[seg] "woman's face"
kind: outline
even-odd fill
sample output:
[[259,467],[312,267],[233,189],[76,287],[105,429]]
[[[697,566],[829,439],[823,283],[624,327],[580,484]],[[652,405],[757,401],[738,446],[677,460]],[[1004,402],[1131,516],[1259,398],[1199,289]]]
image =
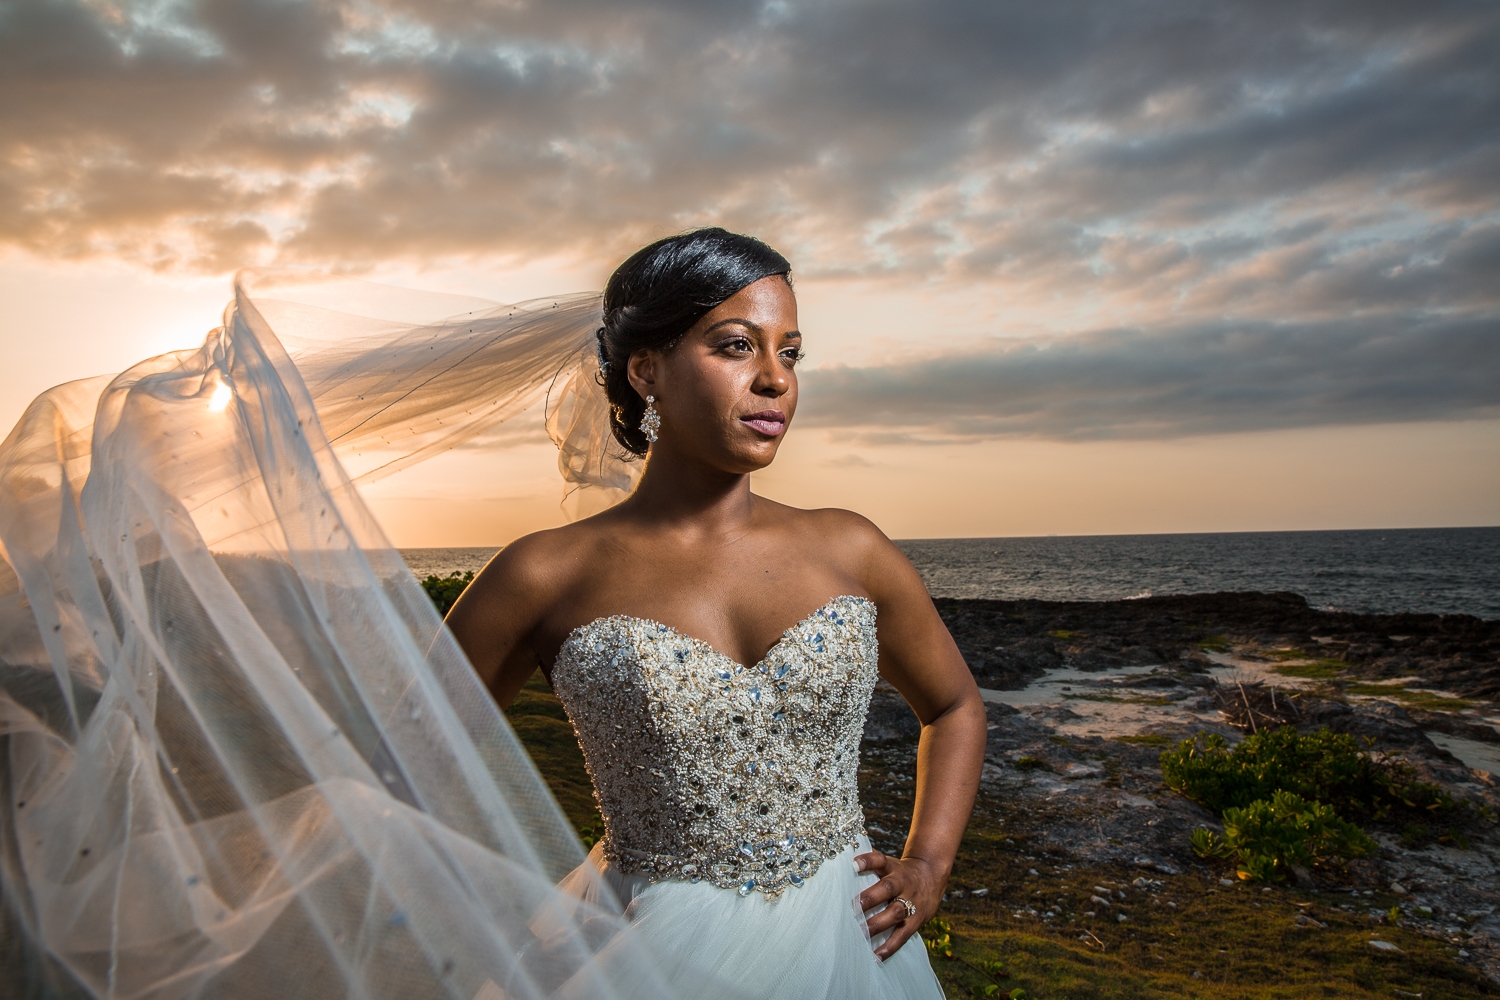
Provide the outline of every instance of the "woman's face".
[[669,452],[734,473],[749,473],[770,465],[795,411],[797,396],[795,369],[803,339],[797,329],[797,304],[789,284],[779,275],[755,281],[703,316],[669,352],[639,351],[629,359],[629,376],[640,396],[654,395],[662,423],[652,456]]

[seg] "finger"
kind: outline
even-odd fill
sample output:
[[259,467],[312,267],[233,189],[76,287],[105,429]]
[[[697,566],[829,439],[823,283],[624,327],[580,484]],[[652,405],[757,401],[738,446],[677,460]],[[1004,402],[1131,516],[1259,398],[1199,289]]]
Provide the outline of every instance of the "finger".
[[859,897],[862,909],[867,912],[891,900],[901,894],[902,886],[898,884],[896,880],[887,876],[861,892]]
[[895,953],[916,933],[918,926],[914,918],[907,921],[893,931],[890,937],[875,950],[875,955],[883,961]]
[[873,849],[869,852],[857,856],[853,859],[857,869],[860,873],[872,873],[882,876],[888,873],[891,859],[881,852]]
[[867,927],[872,935],[896,926],[909,919],[904,904],[893,899],[889,905],[867,918]]

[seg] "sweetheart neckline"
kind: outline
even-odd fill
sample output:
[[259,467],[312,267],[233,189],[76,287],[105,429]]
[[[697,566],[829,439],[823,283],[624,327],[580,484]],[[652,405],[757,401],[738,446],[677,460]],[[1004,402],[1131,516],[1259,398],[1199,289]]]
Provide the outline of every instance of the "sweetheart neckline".
[[754,664],[746,665],[741,663],[704,640],[686,633],[670,625],[645,617],[623,614],[600,616],[571,630],[559,648],[559,655],[582,631],[604,622],[617,621],[633,621],[648,624],[669,632],[678,638],[694,644],[728,661],[735,667],[753,670],[764,664],[790,638],[791,634],[832,605],[842,600],[851,600],[874,606],[874,602],[867,597],[846,594],[833,597],[784,630],[779,637]]

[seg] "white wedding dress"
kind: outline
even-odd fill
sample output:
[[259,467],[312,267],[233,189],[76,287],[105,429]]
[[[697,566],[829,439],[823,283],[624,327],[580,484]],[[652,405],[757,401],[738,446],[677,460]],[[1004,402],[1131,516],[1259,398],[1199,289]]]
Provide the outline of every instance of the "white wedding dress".
[[869,849],[856,787],[860,738],[877,672],[876,607],[864,597],[835,597],[787,631],[759,662],[747,668],[703,642],[660,623],[628,616],[604,617],[572,632],[559,651],[551,677],[582,745],[607,832],[575,878],[580,894],[589,896],[601,870],[637,934],[659,948],[693,955],[698,968],[739,987],[747,996],[771,998],[940,998],[942,994],[918,936],[883,963],[874,957],[872,943],[856,898],[876,877],[857,873],[852,858]]
[[[277,997],[471,1000],[849,996],[937,995],[919,942],[877,966],[850,903],[862,883],[847,861],[859,838],[851,759],[773,755],[779,772],[826,793],[811,810],[791,795],[773,816],[799,854],[723,861],[730,828],[761,829],[741,809],[722,811],[685,841],[650,832],[650,802],[608,811],[616,860],[593,865],[510,728],[360,496],[357,485],[479,436],[535,407],[546,418],[575,513],[605,506],[628,490],[636,473],[611,444],[592,346],[599,301],[591,294],[511,306],[419,295],[299,274],[241,275],[222,325],[200,347],[149,359],[122,374],[62,385],[38,397],[0,447],[0,996],[180,1000]],[[825,653],[799,652],[806,679],[761,687],[761,702],[840,711],[835,747],[852,756],[874,660],[873,609],[831,604],[854,631],[824,628]],[[625,850],[729,864],[756,892],[656,876]],[[735,794],[732,767],[667,739],[641,767],[692,780],[679,766],[691,761],[708,788]],[[577,633],[558,680],[605,668],[589,655],[614,618]],[[639,659],[638,680],[723,659],[683,638],[684,660]],[[578,725],[599,777],[608,774],[601,750],[625,708],[610,722]],[[631,802],[642,784],[599,778],[603,802]],[[757,726],[782,722],[752,707],[743,715]],[[831,693],[814,667],[852,687]],[[576,685],[571,707],[587,716]]]

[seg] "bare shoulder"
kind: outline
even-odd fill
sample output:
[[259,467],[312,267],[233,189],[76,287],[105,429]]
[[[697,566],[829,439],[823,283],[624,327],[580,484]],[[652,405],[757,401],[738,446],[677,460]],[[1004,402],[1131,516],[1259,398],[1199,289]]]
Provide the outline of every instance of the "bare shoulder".
[[537,665],[533,639],[552,607],[575,586],[584,571],[590,530],[581,523],[534,533],[510,543],[495,556],[457,600],[445,618],[448,626],[481,676],[505,705]]
[[497,554],[473,582],[480,592],[503,592],[509,595],[527,594],[529,604],[547,605],[558,595],[569,590],[586,564],[585,555],[592,545],[597,544],[598,527],[583,521],[529,534],[513,541]]
[[840,545],[853,547],[864,552],[872,552],[887,547],[894,549],[894,545],[880,529],[868,518],[856,512],[839,508],[821,508],[801,511],[805,521],[805,530],[813,531],[822,537],[837,541]]
[[915,573],[906,557],[874,522],[857,512],[839,508],[801,509],[775,503],[773,514],[790,527],[807,550],[822,552],[852,575],[864,582],[873,594],[891,577],[891,571]]

